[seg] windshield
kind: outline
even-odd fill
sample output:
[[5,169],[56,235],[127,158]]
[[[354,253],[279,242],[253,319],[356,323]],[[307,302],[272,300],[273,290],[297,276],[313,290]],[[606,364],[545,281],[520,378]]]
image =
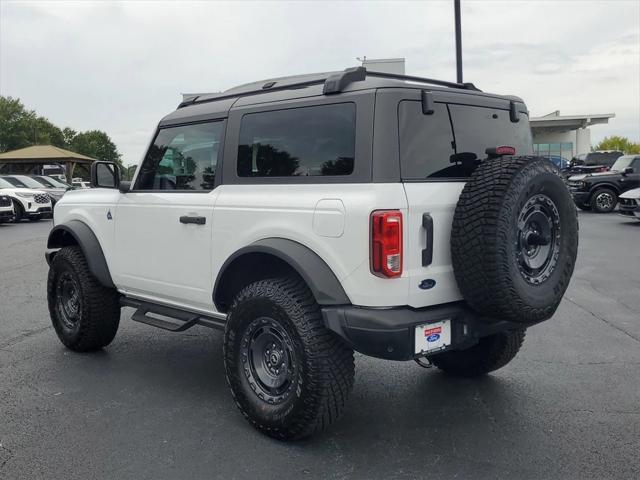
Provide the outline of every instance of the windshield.
[[5,178],[0,178],[0,189],[3,188],[15,188],[15,186],[4,179]]
[[43,184],[30,177],[24,176],[21,176],[17,177],[9,177],[8,180],[11,181],[10,178],[16,178],[16,180],[20,182],[24,185],[29,188],[37,189],[41,189],[43,186]]
[[3,180],[8,183],[10,187],[27,188],[27,186],[22,182],[14,177],[3,177]]
[[53,183],[46,179],[42,177],[30,177],[32,178],[42,186],[46,187],[47,188],[52,188],[56,187]]
[[37,180],[42,180],[42,181],[47,183],[56,188],[67,188],[70,186],[69,185],[62,182],[51,177],[41,176],[37,177],[33,177]]
[[620,152],[592,152],[587,154],[585,159],[584,164],[588,166],[603,165],[612,165],[616,159],[620,157],[623,154]]
[[633,160],[634,160],[635,156],[621,156],[623,157],[618,158],[615,162],[611,168],[612,171],[623,171],[625,168],[629,167]]

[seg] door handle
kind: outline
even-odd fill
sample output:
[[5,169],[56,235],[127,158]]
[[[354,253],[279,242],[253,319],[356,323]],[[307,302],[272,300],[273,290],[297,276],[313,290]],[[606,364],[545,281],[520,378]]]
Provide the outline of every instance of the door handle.
[[424,212],[422,219],[422,226],[426,233],[426,248],[422,250],[422,266],[427,266],[431,264],[433,259],[433,219],[430,214]]
[[202,216],[181,216],[179,219],[180,223],[186,224],[190,224],[203,225],[206,223],[206,218]]

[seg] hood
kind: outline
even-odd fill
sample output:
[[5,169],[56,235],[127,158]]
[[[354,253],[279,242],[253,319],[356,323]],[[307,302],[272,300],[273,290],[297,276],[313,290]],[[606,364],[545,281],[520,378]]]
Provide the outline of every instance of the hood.
[[637,188],[630,190],[622,194],[621,194],[619,198],[623,198],[640,199],[640,188]]
[[579,181],[584,179],[587,175],[588,174],[581,174],[577,175],[571,176],[567,179],[570,181]]
[[33,196],[33,195],[38,194],[43,194],[47,195],[46,191],[32,189],[28,188],[21,188],[15,187],[17,188],[4,188],[0,189],[0,195],[4,194],[9,195],[14,195],[17,193],[29,194]]
[[617,178],[621,176],[621,172],[615,171],[609,171],[605,172],[595,173],[585,174],[585,175],[584,179],[595,178]]

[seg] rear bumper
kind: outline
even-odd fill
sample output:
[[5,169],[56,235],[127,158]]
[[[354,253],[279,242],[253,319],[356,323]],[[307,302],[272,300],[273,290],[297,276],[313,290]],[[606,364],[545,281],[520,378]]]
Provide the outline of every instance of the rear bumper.
[[529,325],[504,321],[492,321],[488,319],[481,319],[462,302],[457,302],[440,306],[417,309],[406,307],[383,309],[366,308],[351,306],[324,307],[322,311],[326,327],[337,334],[355,350],[366,355],[391,360],[409,360],[423,356],[415,353],[415,330],[417,326],[436,322],[447,319],[451,320],[451,345],[445,350],[463,350],[476,344],[480,338],[501,331],[519,329]]

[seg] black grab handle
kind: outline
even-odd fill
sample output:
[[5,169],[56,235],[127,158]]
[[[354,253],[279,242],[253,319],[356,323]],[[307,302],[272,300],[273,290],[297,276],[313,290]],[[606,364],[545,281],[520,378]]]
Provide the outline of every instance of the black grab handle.
[[179,219],[180,223],[187,224],[191,224],[204,225],[206,222],[206,218],[202,216],[181,216]]
[[422,226],[426,232],[426,247],[422,251],[422,266],[427,266],[431,264],[433,259],[433,220],[430,214],[424,212],[422,219]]

